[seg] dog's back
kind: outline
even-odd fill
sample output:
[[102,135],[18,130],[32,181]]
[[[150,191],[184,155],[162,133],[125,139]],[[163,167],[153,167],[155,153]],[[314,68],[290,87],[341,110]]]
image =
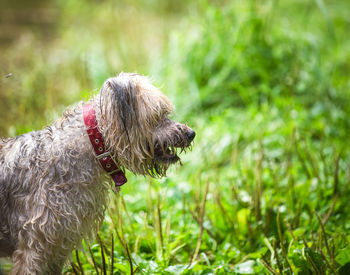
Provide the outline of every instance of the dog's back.
[[0,139],[0,218],[0,257],[4,257],[11,256],[14,250],[14,245],[9,240],[9,229],[7,225],[7,219],[5,219],[8,206],[7,207],[8,199],[7,201],[8,196],[7,187],[5,176],[6,175],[4,164],[5,166],[4,157],[5,153],[4,148],[7,142],[10,142],[14,139],[3,140],[5,139]]
[[21,228],[23,224],[23,218],[26,212],[25,209],[28,204],[22,199],[25,197],[32,191],[31,187],[28,183],[29,177],[29,173],[25,178],[24,176],[31,167],[31,166],[35,165],[35,153],[37,145],[33,142],[36,135],[40,135],[40,130],[12,138],[4,139],[0,139],[0,257],[11,256],[14,251],[17,244],[17,235],[19,228]]

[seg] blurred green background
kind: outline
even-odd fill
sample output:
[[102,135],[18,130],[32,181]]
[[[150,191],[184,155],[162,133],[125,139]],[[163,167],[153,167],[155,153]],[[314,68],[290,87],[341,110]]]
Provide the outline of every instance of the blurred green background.
[[1,0],[0,10],[0,136],[7,137],[42,128],[56,119],[68,105],[87,98],[98,90],[105,79],[122,71],[147,74],[176,105],[173,118],[187,123],[197,131],[194,149],[183,157],[183,167],[172,168],[167,179],[155,180],[127,174],[129,181],[118,197],[111,193],[111,204],[104,224],[95,243],[83,245],[83,249],[72,254],[72,261],[64,269],[67,274],[350,274],[350,212],[348,200],[350,196],[349,142],[350,130],[350,2],[346,0],[260,0],[208,1],[135,0],[17,1]]

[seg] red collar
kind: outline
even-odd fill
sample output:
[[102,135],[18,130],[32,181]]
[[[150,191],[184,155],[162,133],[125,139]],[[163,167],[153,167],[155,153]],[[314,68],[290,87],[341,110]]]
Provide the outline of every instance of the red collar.
[[83,106],[83,116],[86,129],[90,140],[95,152],[96,157],[99,161],[102,167],[112,178],[114,182],[117,187],[126,184],[127,180],[123,172],[116,163],[111,156],[109,151],[106,150],[104,140],[101,134],[98,129],[97,124],[95,112],[93,107],[90,103]]

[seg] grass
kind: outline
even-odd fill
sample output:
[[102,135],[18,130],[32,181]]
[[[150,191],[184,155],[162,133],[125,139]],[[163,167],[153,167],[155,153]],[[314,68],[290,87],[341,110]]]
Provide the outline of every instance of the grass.
[[[2,134],[18,134],[52,119],[63,106],[80,98],[84,98],[106,78],[118,70],[136,70],[150,74],[177,106],[174,118],[188,123],[197,131],[197,137],[192,151],[183,157],[184,166],[172,168],[167,178],[156,180],[127,174],[129,181],[118,195],[112,194],[105,221],[94,244],[84,243],[79,251],[73,251],[71,264],[65,268],[64,274],[350,274],[349,213],[350,179],[348,138],[349,134],[350,96],[349,91],[350,55],[348,50],[349,8],[347,1],[316,1],[240,1],[209,3],[205,1],[183,3],[175,15],[171,3],[159,5],[156,1],[148,3],[139,0],[136,7],[124,2],[117,4],[108,1],[98,4],[91,1],[82,7],[66,2],[59,7],[67,20],[58,24],[59,39],[55,37],[42,51],[49,61],[28,54],[27,64],[33,64],[31,72],[23,68],[20,90],[12,78],[2,82],[1,87],[18,93],[28,89],[28,94],[1,94],[3,106],[22,110],[19,120],[9,117],[1,125]],[[17,49],[11,49],[7,62],[14,62]],[[80,27],[86,25],[91,27],[92,37]],[[36,43],[33,39],[24,52],[29,52]],[[121,7],[128,11],[120,14]],[[123,41],[115,40],[113,34]]]

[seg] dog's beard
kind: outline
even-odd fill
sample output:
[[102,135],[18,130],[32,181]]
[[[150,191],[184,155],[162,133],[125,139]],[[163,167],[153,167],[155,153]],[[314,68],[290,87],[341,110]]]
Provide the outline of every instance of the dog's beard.
[[[147,147],[147,154],[145,150],[143,156],[138,155],[137,157],[133,157],[132,159],[137,159],[140,161],[132,163],[128,163],[124,162],[124,166],[136,174],[148,175],[154,178],[158,178],[166,176],[166,173],[169,167],[177,163],[181,164],[181,158],[177,155],[185,151],[192,146],[183,146],[175,145],[171,144],[171,140],[159,142],[155,142],[155,144],[144,146],[141,147],[143,148]],[[140,150],[132,150],[128,153],[132,154],[135,151],[142,151]]]
[[148,175],[154,178],[159,178],[165,176],[166,176],[167,169],[168,169],[171,163],[163,161],[161,161],[157,159],[151,159],[142,163],[142,171],[140,171],[140,174],[147,175]]
[[154,156],[152,160],[151,169],[148,171],[152,171],[151,176],[161,177],[166,175],[167,169],[172,165],[178,163],[181,165],[181,160],[178,154],[180,154],[191,148],[190,144],[189,144],[184,140],[178,141],[180,140],[175,138],[176,142],[173,140],[166,142],[161,143],[157,142],[154,147]]
[[[116,143],[108,143],[111,152],[114,158],[120,166],[129,170],[136,174],[147,175],[156,178],[164,177],[169,167],[177,163],[181,164],[180,154],[191,148],[191,146],[180,133],[173,134],[172,138],[164,139],[160,138],[153,142],[151,137],[148,141],[146,138],[136,139],[140,135],[135,135],[131,132],[129,133],[130,140],[126,135],[122,135],[124,142],[119,137],[118,142],[114,139]],[[115,150],[117,144],[125,150]],[[119,143],[128,145],[122,146]],[[114,147],[110,145],[116,145]]]

